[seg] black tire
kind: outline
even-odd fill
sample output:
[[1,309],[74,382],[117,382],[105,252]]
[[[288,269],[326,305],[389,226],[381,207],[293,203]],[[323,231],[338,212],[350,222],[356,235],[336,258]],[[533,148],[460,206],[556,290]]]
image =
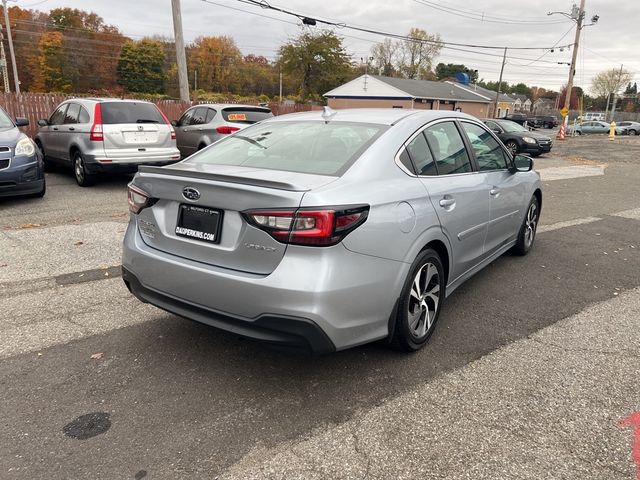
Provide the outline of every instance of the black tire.
[[203,144],[200,144],[197,149],[197,151],[199,151],[205,148],[206,148],[207,145]]
[[434,330],[441,311],[445,296],[446,280],[441,260],[437,252],[429,248],[421,252],[415,260],[412,265],[399,299],[394,331],[392,333],[391,346],[395,349],[407,352],[416,351],[424,347]]
[[85,163],[81,153],[77,150],[72,152],[72,165],[74,176],[78,185],[82,187],[87,187],[93,185],[95,182],[95,175],[90,174],[87,172]]
[[516,244],[513,249],[514,253],[523,256],[529,252],[533,246],[535,239],[539,218],[540,210],[538,198],[534,195],[529,203],[526,213],[519,231]]
[[629,131],[628,129],[628,134],[631,135],[638,135],[638,132],[634,129],[630,129]]
[[514,157],[518,152],[519,148],[516,142],[512,140],[505,142],[505,146]]

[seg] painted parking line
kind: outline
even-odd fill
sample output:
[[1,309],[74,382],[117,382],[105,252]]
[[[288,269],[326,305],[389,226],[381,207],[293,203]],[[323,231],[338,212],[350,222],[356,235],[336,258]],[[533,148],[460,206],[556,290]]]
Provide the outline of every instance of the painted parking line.
[[634,208],[636,209],[632,209],[615,213],[611,214],[613,216],[637,220],[640,220],[640,208]]
[[537,228],[537,233],[541,233],[560,229],[574,226],[592,223],[603,219],[598,217],[585,217],[572,220],[565,221],[547,225],[542,225]]
[[574,166],[541,168],[538,172],[542,181],[548,181],[572,179],[585,177],[602,176],[605,172],[605,166],[601,165],[572,165]]

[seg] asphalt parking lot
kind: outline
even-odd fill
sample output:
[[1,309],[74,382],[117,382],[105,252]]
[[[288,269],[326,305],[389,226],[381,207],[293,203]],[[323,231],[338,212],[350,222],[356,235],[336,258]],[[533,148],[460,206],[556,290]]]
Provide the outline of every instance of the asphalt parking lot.
[[499,479],[530,478],[635,479],[633,429],[618,423],[640,410],[638,375],[640,335],[640,137],[621,137],[610,143],[604,135],[557,141],[552,153],[535,160],[544,182],[542,219],[534,250],[526,257],[503,256],[451,295],[428,348],[406,356],[377,343],[318,358],[294,356],[171,315],[135,300],[119,279],[120,243],[128,220],[125,176],[108,177],[87,190],[77,187],[69,171],[49,172],[46,198],[0,200],[0,424],[0,478],[20,478],[448,478]]

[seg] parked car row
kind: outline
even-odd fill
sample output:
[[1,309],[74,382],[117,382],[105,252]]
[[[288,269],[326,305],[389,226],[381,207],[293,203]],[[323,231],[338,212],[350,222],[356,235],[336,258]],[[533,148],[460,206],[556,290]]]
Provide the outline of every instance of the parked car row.
[[[611,127],[610,123],[602,121],[589,121],[577,124],[570,124],[567,128],[567,134],[574,134],[578,135],[587,134],[609,134]],[[630,133],[628,127],[620,125],[616,125],[615,130],[615,135],[626,135]],[[633,132],[637,135],[637,130]]]
[[535,128],[544,128],[551,129],[556,127],[559,125],[559,121],[557,117],[548,115],[530,116],[523,113],[513,113],[504,117],[505,120],[509,120],[524,126]]

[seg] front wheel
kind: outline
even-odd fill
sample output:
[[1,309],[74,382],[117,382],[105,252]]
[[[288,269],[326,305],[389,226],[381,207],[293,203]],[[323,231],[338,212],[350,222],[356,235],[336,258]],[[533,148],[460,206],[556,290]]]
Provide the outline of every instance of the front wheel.
[[516,142],[512,141],[508,141],[505,145],[507,149],[508,149],[512,156],[515,156],[518,152],[518,146]]
[[527,211],[519,232],[516,244],[514,247],[514,251],[516,254],[524,256],[531,250],[534,242],[538,224],[540,211],[538,198],[534,195],[531,200],[527,209]]
[[638,132],[636,130],[632,129],[631,128],[628,132],[629,135],[638,135]]
[[442,262],[437,252],[429,248],[420,253],[413,263],[399,299],[395,327],[391,343],[394,348],[408,352],[417,351],[425,345],[432,334],[439,316],[444,299],[446,282]]
[[81,153],[78,151],[73,152],[73,162],[72,160],[74,176],[78,185],[84,187],[91,186],[95,181],[95,176],[88,173],[86,167],[84,160]]

